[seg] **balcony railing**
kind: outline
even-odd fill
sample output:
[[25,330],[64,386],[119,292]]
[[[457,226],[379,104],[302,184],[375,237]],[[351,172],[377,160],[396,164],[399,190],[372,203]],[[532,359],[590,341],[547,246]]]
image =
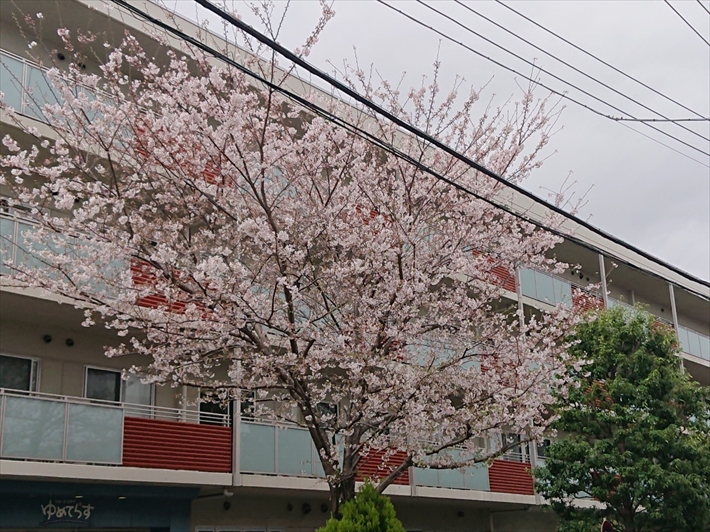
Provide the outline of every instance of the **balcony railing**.
[[4,102],[18,112],[36,119],[42,120],[41,106],[48,103],[54,104],[59,102],[58,95],[52,88],[46,76],[47,70],[32,62],[3,50],[0,50],[0,89],[4,94]]
[[314,445],[307,429],[275,423],[252,421],[242,421],[240,427],[241,438],[240,445],[240,467],[242,472],[282,475],[287,476],[324,477],[324,473]]
[[710,361],[710,338],[703,334],[685,327],[679,325],[678,332],[678,336],[683,352],[702,359]]
[[[231,471],[231,432],[229,416],[225,414],[191,411],[180,409],[103,401],[91,399],[0,389],[0,454],[1,458],[77,463],[217,471]],[[213,446],[208,456],[204,452],[204,445]]]
[[7,458],[120,465],[122,460],[124,410],[121,405],[95,404],[87,400],[71,400],[65,397],[40,394],[16,392],[0,389],[0,456]]
[[[77,236],[56,235],[59,240],[49,244],[30,242],[27,236],[33,232],[37,225],[29,213],[21,209],[4,206],[0,214],[0,274],[11,276],[17,270],[39,270],[52,271],[52,266],[42,261],[39,257],[40,252],[50,249],[57,254],[69,254],[75,256],[79,256],[86,253],[87,247],[92,245],[88,241]],[[120,260],[114,260],[104,266],[102,278],[95,278],[87,282],[86,289],[91,292],[105,294],[112,298],[115,294],[112,284],[119,281],[121,272],[128,269],[127,262]]]
[[526,296],[539,301],[553,305],[562,304],[572,304],[572,286],[570,282],[555,276],[535,270],[525,268],[521,268],[519,273],[520,277],[521,289],[522,295]]

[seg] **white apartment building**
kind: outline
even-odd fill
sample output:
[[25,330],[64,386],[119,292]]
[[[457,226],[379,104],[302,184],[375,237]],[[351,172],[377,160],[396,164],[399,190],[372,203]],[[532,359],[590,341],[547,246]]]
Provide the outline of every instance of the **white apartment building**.
[[[178,390],[121,379],[121,370],[140,360],[105,358],[102,347],[116,340],[112,332],[81,328],[82,313],[45,294],[14,288],[7,282],[11,272],[3,266],[0,275],[0,529],[22,531],[52,527],[95,530],[197,532],[251,532],[312,530],[326,522],[328,490],[308,432],[301,428],[242,417],[238,407],[232,416],[197,404],[198,390],[183,388]],[[507,297],[531,312],[560,303],[606,306],[640,304],[675,329],[683,347],[682,362],[689,373],[702,384],[710,387],[710,285],[607,236],[568,221],[579,242],[566,241],[554,249],[559,259],[582,267],[558,277],[530,270],[517,271],[505,284]],[[407,530],[427,532],[544,532],[555,530],[554,516],[541,510],[541,499],[534,491],[530,470],[543,460],[543,449],[521,446],[490,464],[463,471],[411,469],[387,489]],[[42,132],[40,115],[24,91],[44,84],[43,67],[26,60],[27,43],[14,21],[17,4],[26,13],[42,12],[46,40],[52,44],[59,26],[100,31],[121,37],[125,28],[143,34],[142,21],[118,9],[108,11],[100,0],[61,0],[61,23],[55,0],[0,1],[0,87],[6,101]],[[12,260],[22,261],[22,234],[32,228],[32,220],[21,210],[3,207],[0,216],[1,246]],[[542,219],[545,209],[515,195],[512,204]],[[134,5],[158,18],[166,18],[160,8],[144,0],[131,0]],[[378,466],[375,455],[362,466],[363,477]],[[2,116],[2,134],[16,127]],[[602,284],[607,293],[591,291],[587,286]],[[195,29],[189,21],[180,22],[184,31]]]

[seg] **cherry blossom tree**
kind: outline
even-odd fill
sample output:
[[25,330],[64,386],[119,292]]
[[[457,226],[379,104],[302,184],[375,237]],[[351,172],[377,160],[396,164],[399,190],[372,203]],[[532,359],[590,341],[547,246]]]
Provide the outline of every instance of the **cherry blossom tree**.
[[[565,337],[577,318],[575,309],[562,306],[526,318],[508,289],[519,266],[558,272],[567,266],[545,256],[560,238],[452,187],[355,134],[307,110],[272,88],[188,45],[165,41],[164,57],[154,58],[128,33],[117,46],[107,44],[100,74],[89,74],[75,64],[87,50],[100,57],[102,37],[59,31],[65,49],[78,58],[66,69],[51,68],[48,75],[60,103],[41,108],[50,133],[41,134],[5,104],[3,109],[20,131],[3,137],[2,182],[10,206],[29,208],[38,225],[24,238],[28,262],[4,264],[14,270],[11,283],[44,289],[85,309],[85,324],[113,329],[121,339],[105,355],[144,354],[146,365],[133,369],[149,382],[209,388],[223,401],[251,392],[270,401],[268,410],[257,399],[255,415],[290,421],[308,429],[330,486],[333,509],[354,496],[356,472],[363,457],[373,450],[396,456],[377,483],[380,493],[411,465],[454,469],[503,454],[511,445],[481,445],[506,433],[519,433],[523,441],[538,440],[549,423],[547,405],[567,387]],[[508,179],[518,183],[538,167],[558,112],[527,90],[518,103],[498,109],[488,105],[478,117],[474,113],[480,92],[465,92],[461,83],[445,95],[434,78],[404,93],[355,67],[341,73],[361,93]],[[384,140],[428,167],[486,198],[498,198],[505,187],[370,113],[302,84],[301,96]],[[277,86],[293,86],[289,70],[262,55],[227,48],[238,60]],[[306,55],[331,13],[325,8],[323,19],[300,52]]]

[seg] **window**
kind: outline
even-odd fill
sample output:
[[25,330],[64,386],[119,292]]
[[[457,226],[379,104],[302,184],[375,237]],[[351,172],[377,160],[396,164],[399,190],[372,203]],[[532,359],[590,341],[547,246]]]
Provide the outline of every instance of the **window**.
[[5,355],[0,355],[0,388],[27,391],[37,391],[38,360]]
[[99,400],[144,405],[153,405],[153,386],[142,382],[138,376],[130,375],[127,380],[123,380],[119,371],[87,367],[85,379],[85,397]]
[[551,443],[549,439],[544,439],[544,440],[538,443],[537,444],[536,449],[537,453],[537,457],[544,460],[547,456],[547,450],[549,447]]

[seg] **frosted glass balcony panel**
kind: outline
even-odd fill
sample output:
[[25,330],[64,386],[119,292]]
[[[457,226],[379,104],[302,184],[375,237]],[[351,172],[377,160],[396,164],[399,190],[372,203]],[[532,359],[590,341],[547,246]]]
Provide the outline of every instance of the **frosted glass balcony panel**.
[[36,268],[40,267],[41,263],[37,258],[33,257],[31,253],[35,246],[31,247],[25,236],[27,234],[34,231],[34,227],[30,224],[19,222],[17,230],[17,245],[15,261],[17,267]]
[[555,304],[555,296],[553,278],[539,272],[535,272],[536,285],[537,291],[537,299],[550,304]]
[[706,360],[710,360],[710,339],[706,336],[699,336],[700,350],[700,357]]
[[476,464],[476,465],[469,467],[464,470],[464,484],[466,488],[481,491],[490,491],[488,468],[485,464]]
[[51,460],[61,460],[63,456],[64,430],[65,424],[65,403],[31,398],[5,396],[5,412],[2,430],[2,448],[0,454],[4,457],[10,457]]
[[45,72],[35,66],[27,65],[27,81],[25,99],[25,114],[39,120],[44,120],[43,112],[42,110],[45,104],[54,104],[58,103],[58,95],[47,78]]
[[246,422],[241,422],[240,463],[241,471],[272,473],[276,473],[275,454],[275,427]]
[[414,468],[414,474],[415,484],[423,486],[439,487],[439,471],[435,469],[423,468]]
[[682,351],[689,354],[690,345],[688,337],[688,330],[682,327],[679,327],[677,332],[681,346]]
[[520,276],[521,289],[522,295],[532,298],[537,299],[537,295],[535,277],[535,272],[530,269],[521,269],[519,274]]
[[560,279],[553,278],[554,298],[554,304],[566,304],[568,305],[572,303],[572,298],[571,285],[567,282]]
[[688,341],[689,353],[695,356],[701,357],[700,339],[699,335],[693,331],[688,330]]
[[294,428],[287,428],[285,429],[277,429],[278,443],[278,473],[286,475],[313,476],[313,471],[311,441],[311,436],[307,430]]
[[5,218],[0,218],[0,273],[5,274],[11,274],[11,268],[5,265],[5,261],[12,262],[13,256],[13,250],[14,232],[15,224],[13,220]]
[[0,54],[0,92],[4,92],[4,102],[17,111],[21,112],[22,98],[23,68],[23,63],[20,61],[4,54]]
[[461,470],[457,469],[444,469],[439,471],[439,477],[440,487],[449,488],[457,488],[461,489],[465,487],[464,482],[464,475]]
[[70,404],[69,409],[67,444],[67,460],[94,463],[107,463],[120,464],[122,460],[123,410],[119,408],[110,408],[101,406],[74,404]]

